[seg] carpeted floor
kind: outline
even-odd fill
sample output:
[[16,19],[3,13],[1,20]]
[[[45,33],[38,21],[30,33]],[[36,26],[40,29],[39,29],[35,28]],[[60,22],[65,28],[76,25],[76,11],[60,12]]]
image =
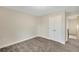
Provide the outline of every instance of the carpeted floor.
[[78,52],[79,50],[79,40],[70,39],[68,42],[67,41],[65,45],[59,43],[52,40],[44,39],[46,38],[37,37],[32,39],[16,44],[11,46],[10,46],[0,49],[0,52]]

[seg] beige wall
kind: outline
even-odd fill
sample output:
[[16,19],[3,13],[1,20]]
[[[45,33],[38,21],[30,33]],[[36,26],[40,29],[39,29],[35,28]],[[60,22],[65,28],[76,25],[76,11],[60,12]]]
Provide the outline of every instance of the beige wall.
[[50,17],[46,16],[41,16],[40,19],[38,29],[38,36],[41,36],[48,37],[48,27],[49,19],[48,18]]
[[70,21],[69,22],[69,31],[70,29],[69,33],[72,34],[77,34],[77,21],[78,20],[74,19]]
[[79,16],[77,16],[77,39],[79,39]]
[[31,37],[36,35],[36,28],[37,24],[36,26],[37,21],[36,23],[37,17],[25,14],[26,13],[22,13],[17,11],[11,10],[4,8],[0,8],[0,46],[5,45],[18,41]]

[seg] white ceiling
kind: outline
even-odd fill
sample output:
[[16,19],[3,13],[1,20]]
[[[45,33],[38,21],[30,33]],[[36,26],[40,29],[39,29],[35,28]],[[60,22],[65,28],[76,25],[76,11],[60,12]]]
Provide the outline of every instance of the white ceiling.
[[79,7],[77,6],[7,6],[4,8],[7,8],[19,11],[27,13],[33,15],[37,16],[41,16],[46,15],[53,12],[61,11],[65,11],[66,10],[68,12],[74,12],[79,10]]

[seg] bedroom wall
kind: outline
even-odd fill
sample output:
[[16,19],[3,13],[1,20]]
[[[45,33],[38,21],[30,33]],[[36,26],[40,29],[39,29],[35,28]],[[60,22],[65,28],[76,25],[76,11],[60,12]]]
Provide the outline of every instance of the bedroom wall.
[[48,37],[48,25],[49,21],[48,18],[50,17],[46,16],[40,16],[40,19],[38,29],[38,36],[47,37]]
[[11,43],[16,42],[21,40],[26,39],[28,38],[36,35],[36,25],[37,27],[36,23],[37,25],[36,19],[37,21],[37,17],[30,15],[28,15],[24,13],[18,12],[20,11],[8,10],[10,9],[0,7],[0,47],[3,46],[4,46]]

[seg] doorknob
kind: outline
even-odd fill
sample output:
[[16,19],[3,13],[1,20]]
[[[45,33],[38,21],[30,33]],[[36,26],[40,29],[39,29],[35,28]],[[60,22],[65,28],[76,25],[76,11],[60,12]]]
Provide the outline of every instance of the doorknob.
[[57,31],[55,29],[52,31]]

